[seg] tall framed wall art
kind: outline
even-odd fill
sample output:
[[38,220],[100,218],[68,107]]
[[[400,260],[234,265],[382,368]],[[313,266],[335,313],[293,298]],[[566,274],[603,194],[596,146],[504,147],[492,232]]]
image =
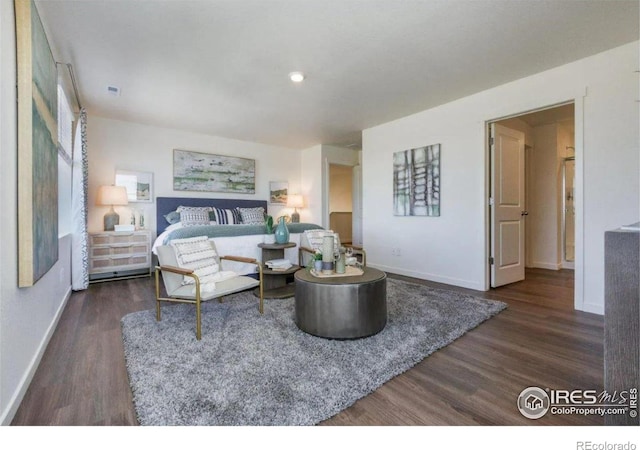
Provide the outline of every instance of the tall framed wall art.
[[440,144],[436,144],[393,153],[393,161],[394,215],[401,216],[440,216]]
[[19,288],[33,286],[58,261],[58,161],[57,138],[58,120],[57,77],[56,64],[35,4],[32,0],[15,0],[18,83],[18,281]]

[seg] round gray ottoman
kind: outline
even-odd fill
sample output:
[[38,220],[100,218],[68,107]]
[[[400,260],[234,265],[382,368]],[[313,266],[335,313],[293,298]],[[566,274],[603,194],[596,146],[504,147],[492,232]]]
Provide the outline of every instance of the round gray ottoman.
[[374,335],[385,327],[387,320],[386,285],[386,274],[378,269],[364,267],[364,275],[358,276],[319,278],[314,276],[307,270],[300,270],[295,273],[295,303],[296,325],[303,331],[319,337],[337,339],[353,339]]

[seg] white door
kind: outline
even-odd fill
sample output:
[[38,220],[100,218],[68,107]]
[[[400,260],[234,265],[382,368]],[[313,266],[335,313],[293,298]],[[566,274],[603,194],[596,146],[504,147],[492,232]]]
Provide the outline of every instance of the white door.
[[527,214],[525,207],[524,136],[522,132],[510,129],[497,124],[491,124],[491,201],[491,255],[492,259],[491,268],[491,287],[497,287],[525,279],[525,218]]

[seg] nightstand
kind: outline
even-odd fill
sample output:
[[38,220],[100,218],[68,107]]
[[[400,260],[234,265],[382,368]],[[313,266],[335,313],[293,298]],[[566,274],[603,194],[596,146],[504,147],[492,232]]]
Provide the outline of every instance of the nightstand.
[[137,277],[150,276],[151,272],[151,234],[149,230],[138,230],[123,232],[108,231],[89,233],[89,276],[90,282],[94,282]]
[[[281,298],[286,298],[294,296],[295,292],[295,285],[289,282],[296,271],[301,267],[297,265],[293,265],[288,269],[283,271],[273,270],[265,266],[266,261],[277,259],[283,259],[285,249],[296,247],[296,244],[290,242],[285,244],[258,244],[258,247],[262,249],[263,277],[263,296],[268,299]],[[259,295],[258,290],[254,294]]]

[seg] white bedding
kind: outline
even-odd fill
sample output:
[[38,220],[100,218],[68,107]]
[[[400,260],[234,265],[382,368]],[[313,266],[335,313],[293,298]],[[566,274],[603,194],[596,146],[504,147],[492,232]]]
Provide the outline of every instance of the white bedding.
[[[262,262],[262,251],[257,245],[264,242],[265,235],[260,235],[231,236],[227,237],[216,237],[209,239],[214,242],[219,255],[223,256],[227,255],[247,257],[256,259]],[[230,270],[243,275],[256,272],[255,266],[231,261],[222,261],[222,266],[223,270]],[[289,241],[295,243],[296,247],[289,248],[285,249],[285,258],[289,260],[292,264],[298,264],[298,249],[301,233],[291,233]],[[164,240],[170,232],[182,226],[179,223],[171,225],[162,233],[156,239],[152,248],[152,253],[157,254],[156,250],[158,246],[163,245]]]

